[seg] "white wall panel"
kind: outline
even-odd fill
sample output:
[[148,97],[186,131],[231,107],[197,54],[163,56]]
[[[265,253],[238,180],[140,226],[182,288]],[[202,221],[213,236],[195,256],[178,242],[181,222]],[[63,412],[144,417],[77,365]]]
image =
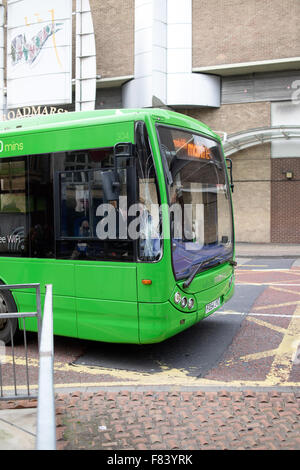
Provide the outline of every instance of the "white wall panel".
[[192,65],[192,55],[187,53],[186,49],[170,49],[168,50],[167,59],[167,69],[169,74],[180,73],[190,73]]
[[94,30],[89,0],[76,0],[76,68],[75,91],[75,110],[80,111],[91,110],[95,109],[96,91],[96,51]]
[[[290,101],[284,102],[277,102],[271,103],[271,122],[272,126],[289,125],[300,125],[300,105]],[[296,157],[300,157],[300,139],[294,139],[290,141],[286,140],[282,142],[272,142],[271,147],[271,154],[272,158]]]
[[192,0],[136,0],[135,5],[135,70],[134,79],[123,86],[123,103],[125,107],[147,107],[159,102],[165,105],[174,106],[211,106],[216,107],[220,106],[220,81],[216,76],[192,73]]
[[153,102],[154,97],[165,103],[166,101],[166,65],[167,61],[166,50],[167,41],[166,20],[166,11],[167,0],[151,0],[149,1],[136,1],[135,6],[135,68],[134,79],[123,86],[123,105],[128,108],[143,107],[151,107]]
[[192,7],[192,0],[170,0],[168,4],[168,23],[171,24],[190,23],[191,21]]
[[168,74],[168,95],[167,97],[168,103],[174,106],[179,106],[183,107],[187,106],[192,107],[198,105],[210,107],[218,107],[220,104],[220,77],[208,76],[204,74],[194,74],[190,73],[182,74]]
[[192,42],[192,35],[191,24],[184,24],[178,23],[180,24],[168,24],[168,29],[167,40],[169,49],[189,49],[191,54]]

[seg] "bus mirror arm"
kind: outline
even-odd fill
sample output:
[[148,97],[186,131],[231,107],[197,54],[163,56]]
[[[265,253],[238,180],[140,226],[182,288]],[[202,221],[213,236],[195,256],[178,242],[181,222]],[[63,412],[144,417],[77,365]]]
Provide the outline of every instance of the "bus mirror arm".
[[135,145],[129,142],[120,142],[114,145],[114,151],[115,163],[117,158],[129,158],[134,156],[135,154]]

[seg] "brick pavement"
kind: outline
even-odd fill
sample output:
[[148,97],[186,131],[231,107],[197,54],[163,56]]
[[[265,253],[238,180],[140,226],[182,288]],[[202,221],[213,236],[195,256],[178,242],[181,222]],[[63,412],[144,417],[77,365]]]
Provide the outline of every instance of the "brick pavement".
[[205,391],[201,390],[191,391],[132,391],[126,390],[112,391],[57,393],[56,399],[57,450],[93,449],[112,450],[197,450],[205,449],[214,450],[244,450],[248,449],[259,450],[300,450],[300,392],[268,391]]

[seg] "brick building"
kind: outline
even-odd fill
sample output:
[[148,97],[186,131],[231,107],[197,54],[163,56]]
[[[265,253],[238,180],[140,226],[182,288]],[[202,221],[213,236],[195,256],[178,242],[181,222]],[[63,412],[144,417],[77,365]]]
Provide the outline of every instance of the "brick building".
[[[300,126],[300,0],[89,0],[95,32],[97,81],[96,109],[126,107],[151,107],[164,106],[192,116],[206,123],[215,130],[229,134],[260,128],[269,128],[273,126]],[[239,242],[300,243],[300,139],[288,139],[280,141],[264,142],[236,152],[232,155],[235,187],[233,198],[235,214],[236,238]],[[74,44],[75,40],[75,24],[74,20]]]
[[[293,99],[300,86],[300,2],[295,0],[178,0],[90,0],[96,37],[97,72],[101,77],[97,83],[97,95],[96,108],[164,105],[197,118],[216,130],[230,134],[256,128],[284,125],[300,125],[300,104]],[[286,140],[281,142],[268,142],[239,151],[232,155],[235,185],[235,190],[233,195],[237,241],[246,242],[300,243],[300,140]]]

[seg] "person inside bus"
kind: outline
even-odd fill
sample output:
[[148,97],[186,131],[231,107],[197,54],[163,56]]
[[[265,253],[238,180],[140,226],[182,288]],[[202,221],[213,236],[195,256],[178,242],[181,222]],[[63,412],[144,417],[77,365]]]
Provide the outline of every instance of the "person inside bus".
[[[87,225],[89,226],[88,217],[89,219],[89,207],[88,200],[83,198],[79,198],[81,199],[76,199],[76,205],[73,216],[73,224],[74,222],[73,231],[73,236],[78,237],[76,236],[82,237],[84,232],[88,228]],[[90,236],[87,234],[86,232],[86,236]]]
[[79,237],[81,237],[86,238],[91,236],[90,226],[89,225],[89,221],[86,219],[84,219],[81,224],[79,230]]
[[[77,243],[75,248],[72,254],[71,259],[77,259],[83,257],[88,257],[89,246],[86,242],[86,240]],[[89,221],[86,219],[84,219],[81,224],[79,228],[79,237],[85,239],[90,237],[91,233],[89,225]]]
[[140,256],[143,258],[156,258],[160,253],[161,249],[161,245],[159,233],[158,228],[155,223],[153,217],[147,208],[145,199],[140,195],[139,201],[139,205],[140,233],[140,244],[139,242],[140,250]]

